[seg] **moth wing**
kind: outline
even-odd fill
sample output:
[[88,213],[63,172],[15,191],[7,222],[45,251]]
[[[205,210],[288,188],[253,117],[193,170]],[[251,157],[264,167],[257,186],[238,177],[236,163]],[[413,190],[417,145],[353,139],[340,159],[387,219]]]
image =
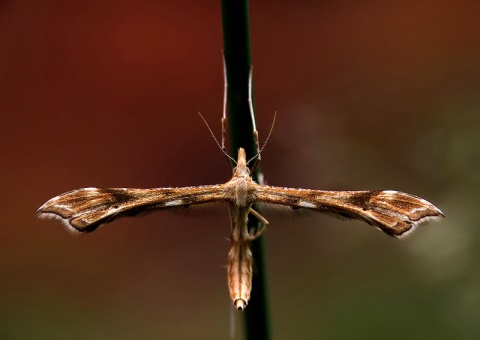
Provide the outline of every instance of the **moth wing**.
[[283,188],[279,187],[263,186],[256,194],[258,202],[276,204],[298,208],[309,209],[342,218],[349,218],[363,221],[381,230],[390,236],[399,237],[415,229],[418,225],[439,219],[444,217],[443,213],[431,203],[419,197],[401,192],[389,190],[383,191],[329,191]]
[[139,189],[117,188],[84,188],[64,193],[49,200],[37,210],[37,215],[42,218],[52,218],[60,220],[65,226],[73,232],[90,232],[102,225],[124,216],[132,216],[149,212],[154,210],[208,203],[214,201],[223,201],[227,200],[220,185],[177,188]]

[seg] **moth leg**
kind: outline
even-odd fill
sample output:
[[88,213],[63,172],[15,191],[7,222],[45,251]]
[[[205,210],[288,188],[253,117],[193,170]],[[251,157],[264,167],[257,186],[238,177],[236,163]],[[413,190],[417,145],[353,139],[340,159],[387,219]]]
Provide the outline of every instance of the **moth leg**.
[[221,148],[224,153],[226,153],[225,140],[226,133],[227,113],[227,101],[228,87],[227,74],[225,56],[224,54],[223,59],[223,65],[224,81],[224,85],[223,106],[223,110],[221,122],[222,128],[222,133]]
[[258,136],[258,132],[256,127],[256,123],[253,105],[252,93],[253,81],[253,67],[251,67],[249,72],[248,89],[248,101],[251,118],[253,131],[253,136],[256,146],[255,144],[258,154],[258,159],[257,157],[258,162],[261,158],[260,153],[260,148]]
[[260,221],[262,225],[259,229],[255,230],[255,232],[251,234],[249,234],[249,240],[254,240],[262,235],[263,233],[266,229],[266,227],[269,223],[262,215],[252,208],[250,208],[249,213],[250,213],[254,216]]

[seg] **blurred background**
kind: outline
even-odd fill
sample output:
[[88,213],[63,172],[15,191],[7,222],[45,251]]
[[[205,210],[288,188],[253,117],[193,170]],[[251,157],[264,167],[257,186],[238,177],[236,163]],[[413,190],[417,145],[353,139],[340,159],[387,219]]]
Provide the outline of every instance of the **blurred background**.
[[[141,218],[123,219],[85,236],[73,237],[57,221],[37,220],[34,213],[45,201],[61,193],[80,187],[153,187],[216,184],[229,180],[232,171],[196,112],[201,112],[219,137],[223,91],[221,3],[209,1],[82,1],[1,1],[0,6],[0,176],[2,214],[0,244],[0,339],[228,339],[233,314],[237,340],[242,338],[241,318],[232,311],[225,270],[230,224],[226,206],[180,214],[160,212]],[[395,189],[419,195],[443,209],[446,220],[423,227],[405,240],[395,240],[360,222],[342,221],[315,214],[289,218],[271,216],[265,238],[272,328],[274,339],[478,339],[480,332],[480,219],[477,213],[480,201],[480,5],[474,1],[252,1],[250,11],[256,111],[261,141],[265,139],[277,110],[277,121],[271,138],[262,155],[262,169],[270,185],[337,190]]]

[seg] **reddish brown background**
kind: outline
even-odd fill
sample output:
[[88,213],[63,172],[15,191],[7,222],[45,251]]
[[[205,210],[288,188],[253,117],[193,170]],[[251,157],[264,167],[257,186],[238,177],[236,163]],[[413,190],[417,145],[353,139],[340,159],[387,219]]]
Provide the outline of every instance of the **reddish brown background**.
[[[207,339],[229,337],[231,311],[224,268],[228,246],[229,221],[225,207],[187,215],[160,212],[141,219],[124,219],[80,238],[71,237],[57,222],[36,220],[34,212],[43,202],[59,193],[85,186],[144,187],[210,184],[228,180],[231,171],[196,112],[201,111],[219,134],[223,84],[220,3],[208,1],[121,1],[1,1],[0,6],[0,156],[1,211],[0,262],[0,339],[186,338]],[[444,222],[426,227],[404,241],[393,240],[365,225],[316,215],[294,219],[271,216],[266,238],[272,326],[275,339],[473,339],[480,334],[479,217],[480,7],[476,1],[272,1],[251,3],[251,26],[256,105],[260,135],[264,140],[276,110],[277,124],[263,155],[263,170],[270,185],[331,189],[396,189],[418,194],[438,205],[448,217]]]

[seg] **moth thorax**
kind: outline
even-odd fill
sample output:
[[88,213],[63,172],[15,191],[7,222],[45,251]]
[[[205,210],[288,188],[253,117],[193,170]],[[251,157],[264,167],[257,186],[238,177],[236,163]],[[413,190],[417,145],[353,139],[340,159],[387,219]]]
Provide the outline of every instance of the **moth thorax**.
[[237,206],[244,207],[247,205],[248,187],[247,181],[244,179],[238,179],[236,184],[235,187],[235,201]]

